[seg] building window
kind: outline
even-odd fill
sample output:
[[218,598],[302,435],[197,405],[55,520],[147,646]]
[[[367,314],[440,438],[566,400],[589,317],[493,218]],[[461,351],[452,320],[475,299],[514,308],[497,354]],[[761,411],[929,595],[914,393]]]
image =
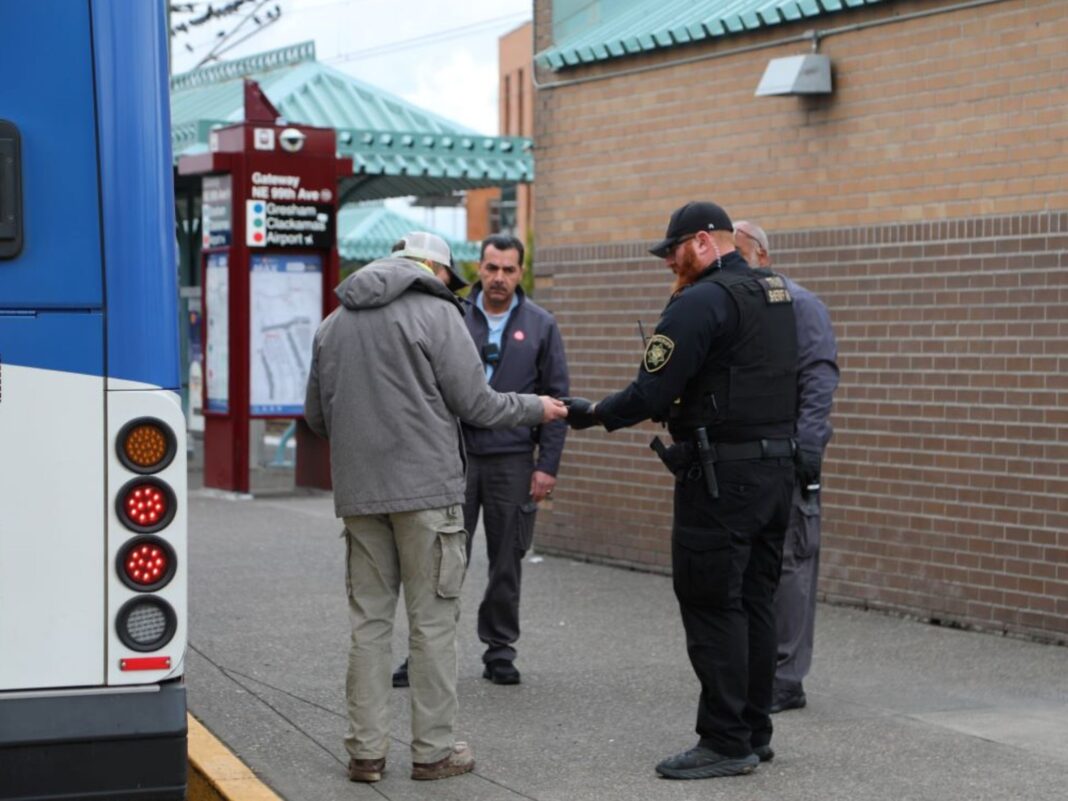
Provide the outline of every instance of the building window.
[[499,199],[491,201],[489,210],[490,216],[490,231],[494,233],[502,233],[516,235],[518,229],[517,208],[517,196],[516,185],[502,186]]

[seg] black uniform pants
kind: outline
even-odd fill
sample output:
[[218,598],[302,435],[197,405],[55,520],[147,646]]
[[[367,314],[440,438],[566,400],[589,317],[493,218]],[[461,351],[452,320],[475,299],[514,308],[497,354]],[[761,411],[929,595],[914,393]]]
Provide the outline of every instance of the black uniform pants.
[[773,730],[769,714],[778,648],[773,602],[780,575],[785,532],[789,516],[795,466],[789,458],[720,462],[715,465],[720,497],[714,500],[708,493],[703,475],[693,470],[676,484],[672,549],[673,581],[686,635],[688,654],[701,686],[696,728],[701,745],[728,756],[746,756],[753,747],[769,744]]

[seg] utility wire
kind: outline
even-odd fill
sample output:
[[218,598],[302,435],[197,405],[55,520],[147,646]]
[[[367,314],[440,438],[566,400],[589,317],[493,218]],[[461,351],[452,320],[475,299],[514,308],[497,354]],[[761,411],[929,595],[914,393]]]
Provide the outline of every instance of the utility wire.
[[463,36],[486,28],[495,26],[507,21],[514,21],[520,18],[529,16],[527,12],[517,12],[512,14],[499,17],[403,40],[398,40],[359,50],[339,54],[324,60],[330,62],[342,62],[375,56],[424,44],[436,43]]

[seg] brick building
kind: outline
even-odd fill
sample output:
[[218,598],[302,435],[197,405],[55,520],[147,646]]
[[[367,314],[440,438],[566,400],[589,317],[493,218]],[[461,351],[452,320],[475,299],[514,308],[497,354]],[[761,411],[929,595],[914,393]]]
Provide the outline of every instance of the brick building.
[[[498,44],[499,87],[498,92],[499,118],[499,135],[531,138],[533,132],[534,86],[531,73],[533,24],[528,22],[500,37]],[[467,191],[467,237],[469,241],[479,241],[494,233],[504,231],[513,234],[525,242],[530,231],[533,212],[533,186],[528,181],[500,187]]]
[[[556,314],[568,348],[574,394],[599,398],[632,380],[641,354],[637,321],[653,329],[672,277],[645,249],[662,235],[670,211],[690,199],[710,199],[769,230],[775,267],[819,294],[830,308],[840,345],[842,375],[825,472],[822,595],[829,599],[906,612],[928,619],[1060,641],[1068,640],[1068,110],[1068,3],[1061,0],[888,0],[697,3],[672,0],[535,0],[537,191],[536,208],[538,298]],[[620,564],[663,569],[669,564],[671,480],[646,445],[658,427],[649,424],[609,435],[597,430],[570,434],[553,508],[539,518],[540,547]],[[811,53],[814,46],[833,63],[833,92],[823,96],[753,96],[770,59]]]

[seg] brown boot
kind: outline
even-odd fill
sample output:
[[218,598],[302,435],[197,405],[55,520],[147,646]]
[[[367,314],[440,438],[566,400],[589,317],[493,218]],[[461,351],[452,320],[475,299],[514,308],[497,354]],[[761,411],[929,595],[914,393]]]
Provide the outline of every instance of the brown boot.
[[361,759],[351,758],[348,767],[348,777],[351,782],[376,782],[381,780],[385,765],[385,758],[373,759]]
[[469,746],[463,742],[456,742],[451,753],[439,761],[432,763],[413,763],[411,778],[415,780],[433,780],[446,778],[463,774],[472,771],[475,766],[473,754]]

